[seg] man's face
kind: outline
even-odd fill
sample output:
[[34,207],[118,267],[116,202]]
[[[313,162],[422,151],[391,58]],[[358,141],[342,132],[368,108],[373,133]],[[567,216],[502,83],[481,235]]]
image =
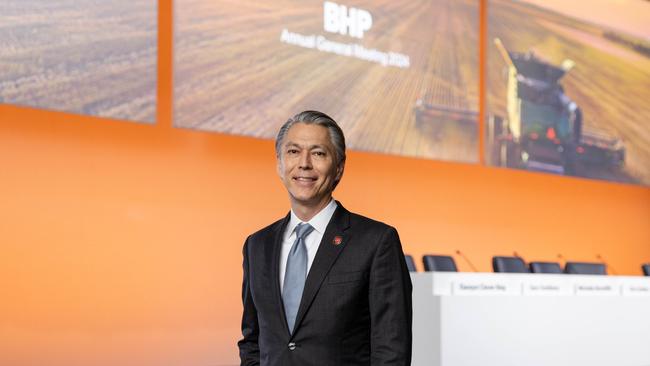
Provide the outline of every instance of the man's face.
[[315,208],[323,205],[329,202],[335,181],[339,180],[343,172],[343,165],[336,167],[335,149],[330,140],[329,131],[324,127],[316,125],[309,125],[302,123],[296,123],[289,130],[284,139],[277,167],[279,175],[289,193],[292,203]]

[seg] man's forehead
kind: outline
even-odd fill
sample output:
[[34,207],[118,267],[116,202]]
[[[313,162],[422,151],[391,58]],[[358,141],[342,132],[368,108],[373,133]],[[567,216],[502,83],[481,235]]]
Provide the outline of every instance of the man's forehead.
[[325,147],[329,148],[332,144],[330,140],[329,130],[323,126],[301,123],[297,123],[288,130],[283,146],[293,145],[301,147]]
[[329,131],[327,127],[316,124],[309,124],[301,122],[297,122],[291,126],[287,132],[290,136],[292,134],[307,135],[305,134],[312,135],[329,135]]
[[321,148],[330,148],[330,144],[312,143],[314,144],[296,142],[296,141],[287,140],[284,145],[284,146],[289,147],[310,148],[308,149]]

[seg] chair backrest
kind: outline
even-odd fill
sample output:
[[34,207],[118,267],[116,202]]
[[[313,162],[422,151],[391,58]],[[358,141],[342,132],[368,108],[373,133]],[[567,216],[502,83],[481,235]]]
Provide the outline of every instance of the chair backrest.
[[563,270],[557,262],[529,262],[530,272],[535,273],[546,273],[561,274]]
[[650,263],[647,263],[642,265],[642,269],[645,276],[650,276]]
[[565,266],[565,273],[572,274],[600,275],[607,275],[606,266],[604,263],[598,263],[576,262],[567,262]]
[[410,255],[405,255],[405,259],[409,272],[417,272],[417,271],[413,257]]
[[492,260],[493,268],[494,272],[505,273],[530,273],[525,263],[522,258],[518,257],[500,256],[494,256]]
[[423,255],[423,262],[425,271],[453,272],[457,272],[457,268],[454,260],[451,256],[437,255]]

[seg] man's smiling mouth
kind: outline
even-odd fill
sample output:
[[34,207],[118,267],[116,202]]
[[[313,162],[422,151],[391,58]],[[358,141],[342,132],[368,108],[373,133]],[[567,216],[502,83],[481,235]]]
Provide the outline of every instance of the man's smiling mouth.
[[315,177],[295,177],[292,179],[302,182],[312,182],[317,180],[317,178]]

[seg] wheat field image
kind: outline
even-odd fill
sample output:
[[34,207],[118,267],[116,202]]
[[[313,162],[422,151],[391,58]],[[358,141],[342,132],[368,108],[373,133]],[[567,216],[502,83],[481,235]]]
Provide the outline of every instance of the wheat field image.
[[10,104],[110,118],[154,123],[156,114],[157,0],[122,0],[104,1],[82,0],[1,0],[0,5],[0,103]]
[[[560,65],[568,59],[574,66],[559,80],[565,94],[582,110],[583,131],[617,139],[625,153],[624,162],[617,166],[602,164],[578,164],[573,175],[581,177],[646,185],[650,184],[650,101],[650,34],[647,27],[650,21],[650,3],[634,0],[608,3],[604,0],[594,2],[567,2],[553,9],[546,8],[547,4],[559,3],[538,1],[534,4],[504,0],[491,0],[489,4],[488,34],[487,87],[488,115],[507,115],[507,65],[493,41],[498,38],[509,52],[529,53],[553,65]],[[637,27],[639,32],[634,34],[611,25],[602,24],[599,19],[585,19],[591,15],[595,17],[600,13],[626,16],[625,11],[634,12],[633,7],[625,7],[626,2],[646,10],[647,23]],[[576,16],[560,12],[562,6],[574,11]],[[629,27],[635,23],[630,21],[620,25]],[[632,18],[639,14],[626,14]],[[596,4],[605,4],[597,9]]]
[[[477,109],[478,102],[478,2],[457,0],[377,1],[356,1],[354,6],[372,15],[372,27],[360,38],[324,32],[324,1],[231,1],[179,0],[175,3],[175,61],[174,66],[175,126],[179,127],[273,139],[279,126],[290,116],[304,109],[316,109],[328,113],[341,124],[351,149],[383,153],[476,163],[478,159]],[[282,39],[284,31],[296,35],[321,37],[339,44],[358,44],[369,50],[397,53],[408,57],[408,66],[398,67],[312,48],[302,47]]]

